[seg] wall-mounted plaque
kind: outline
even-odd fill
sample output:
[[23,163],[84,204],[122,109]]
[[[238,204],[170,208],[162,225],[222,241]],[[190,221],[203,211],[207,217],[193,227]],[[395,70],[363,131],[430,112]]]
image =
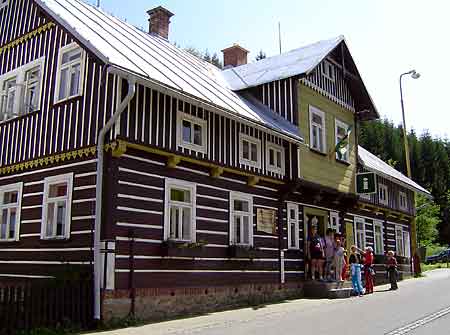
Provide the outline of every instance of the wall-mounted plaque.
[[270,234],[275,234],[276,232],[276,212],[277,211],[268,209],[258,208],[257,211],[257,230],[263,232]]

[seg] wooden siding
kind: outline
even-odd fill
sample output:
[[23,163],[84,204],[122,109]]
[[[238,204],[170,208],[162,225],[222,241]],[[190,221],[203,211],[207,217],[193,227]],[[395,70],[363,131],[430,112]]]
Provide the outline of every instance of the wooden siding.
[[[211,284],[216,285],[237,283],[247,279],[256,282],[277,282],[279,274],[279,259],[278,236],[259,232],[254,227],[254,245],[258,248],[257,257],[251,261],[247,259],[234,259],[228,257],[229,235],[229,192],[236,191],[253,195],[254,226],[256,226],[256,209],[263,208],[277,210],[278,203],[277,190],[268,186],[248,187],[245,180],[225,174],[216,179],[210,178],[207,170],[185,163],[174,169],[167,169],[163,161],[154,155],[130,152],[114,162],[114,170],[110,182],[117,191],[115,196],[113,215],[115,227],[112,233],[116,240],[116,288],[129,288],[130,254],[131,242],[129,236],[131,229],[137,237],[133,243],[135,256],[134,265],[136,270],[135,277],[137,287],[158,286],[186,286]],[[197,239],[209,242],[204,248],[203,256],[195,260],[182,258],[161,256],[161,244],[163,240],[164,222],[164,178],[174,178],[195,183],[197,188],[196,231]],[[289,251],[286,255],[285,267],[287,280],[297,280],[301,277],[303,269],[303,251]],[[287,248],[286,208],[284,209],[283,248]]]
[[[39,170],[29,171],[9,176],[0,176],[0,186],[23,182],[23,187],[20,228],[20,239],[16,242],[0,242],[0,275],[11,274],[46,275],[66,265],[81,266],[89,266],[92,261],[92,246],[95,206],[96,159],[88,159],[55,166],[48,166]],[[71,229],[70,238],[66,240],[41,240],[40,236],[42,220],[42,213],[44,186],[44,178],[69,173],[74,172],[71,216]]]
[[332,80],[324,76],[323,72],[324,62],[321,62],[318,66],[310,75],[305,78],[301,78],[301,82],[315,91],[325,96],[334,102],[347,109],[351,111],[355,111],[354,102],[346,83],[341,69],[334,65],[335,79],[336,80]]
[[297,101],[298,101],[297,93],[298,79],[295,77],[284,79],[264,84],[251,89],[250,90],[255,97],[261,102],[273,111],[292,123],[298,125]]

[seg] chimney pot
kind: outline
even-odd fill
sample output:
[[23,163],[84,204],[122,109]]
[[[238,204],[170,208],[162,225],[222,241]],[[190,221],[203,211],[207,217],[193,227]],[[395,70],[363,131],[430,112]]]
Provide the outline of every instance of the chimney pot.
[[170,19],[174,14],[162,6],[159,6],[154,8],[147,11],[147,13],[149,16],[149,33],[157,35],[166,39],[168,39],[169,31]]
[[224,60],[224,68],[234,67],[242,65],[247,64],[247,55],[249,51],[243,48],[236,43],[232,46],[221,50],[223,54]]

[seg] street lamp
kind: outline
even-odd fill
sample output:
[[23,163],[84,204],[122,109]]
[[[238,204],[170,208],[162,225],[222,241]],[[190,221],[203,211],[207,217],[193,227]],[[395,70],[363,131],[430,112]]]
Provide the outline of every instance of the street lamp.
[[403,95],[402,88],[402,80],[403,76],[407,75],[411,75],[412,79],[416,79],[420,78],[420,73],[416,72],[416,70],[411,70],[400,75],[399,84],[400,82],[401,109],[402,107],[403,128],[404,137],[405,155],[406,160],[407,172],[409,178],[412,178],[410,163],[409,150],[408,142],[406,125],[404,109]]

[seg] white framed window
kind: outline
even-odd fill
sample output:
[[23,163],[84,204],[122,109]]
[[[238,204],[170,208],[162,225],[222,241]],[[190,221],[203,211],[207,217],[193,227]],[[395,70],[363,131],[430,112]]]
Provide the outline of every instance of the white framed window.
[[237,192],[230,192],[230,245],[234,245],[253,246],[253,199],[251,195]]
[[406,257],[409,258],[411,257],[410,244],[410,233],[400,225],[397,225],[395,229],[396,243],[396,252],[398,256]]
[[9,2],[9,0],[0,0],[0,11],[7,6],[8,6]]
[[44,193],[42,219],[41,236],[42,239],[68,239],[70,236],[71,210],[73,185],[73,173],[55,176],[45,178],[44,183]]
[[330,217],[328,225],[328,228],[330,228],[334,230],[336,232],[340,232],[340,223],[339,216],[338,212],[330,212]]
[[309,107],[310,127],[310,148],[318,151],[326,154],[326,136],[325,117],[325,113],[322,111],[310,105]]
[[386,185],[378,183],[378,192],[379,202],[387,206],[389,201],[388,196],[388,188]]
[[261,168],[261,141],[256,138],[242,134],[240,134],[239,139],[240,137],[239,154],[239,160],[240,164],[246,165],[258,168]]
[[43,77],[43,70],[44,58],[39,59],[24,65],[10,72],[0,76],[0,121],[3,121],[35,111],[40,109],[41,97],[41,89]]
[[374,250],[375,254],[379,255],[383,255],[384,253],[383,231],[383,226],[382,222],[376,221],[375,221],[373,226],[374,228]]
[[355,242],[357,247],[364,250],[365,246],[365,219],[359,217],[355,217]]
[[404,257],[410,258],[411,257],[410,242],[410,234],[408,231],[404,230],[403,233],[403,237]]
[[271,172],[274,172],[280,174],[284,174],[285,168],[285,159],[284,148],[275,144],[271,143],[267,143],[266,148],[266,162],[267,170]]
[[335,81],[335,70],[334,65],[329,61],[324,59],[322,67],[322,72],[323,76],[332,81]]
[[291,249],[298,249],[300,248],[299,239],[299,214],[298,205],[293,203],[288,203],[287,205],[288,227],[288,248]]
[[[339,143],[345,138],[347,137],[348,129],[349,129],[349,125],[337,119],[335,119],[335,147]],[[350,139],[348,137],[346,140],[346,145],[341,148],[340,149],[341,154],[340,158],[338,153],[336,153],[336,159],[347,162],[349,162]]]
[[165,184],[165,209],[164,232],[164,236],[165,240],[169,240],[191,242],[196,242],[196,184],[174,179],[166,179]]
[[59,102],[65,100],[78,96],[82,94],[84,71],[84,65],[85,53],[82,48],[75,43],[72,43],[60,49],[59,54],[55,98],[55,102]]
[[178,146],[206,154],[207,152],[207,121],[184,113],[180,111],[177,114],[177,146]]
[[13,184],[0,187],[0,242],[11,241],[19,241],[20,221],[21,208],[22,190],[23,186],[22,182]]
[[408,200],[406,192],[399,191],[399,209],[407,211],[408,209]]

